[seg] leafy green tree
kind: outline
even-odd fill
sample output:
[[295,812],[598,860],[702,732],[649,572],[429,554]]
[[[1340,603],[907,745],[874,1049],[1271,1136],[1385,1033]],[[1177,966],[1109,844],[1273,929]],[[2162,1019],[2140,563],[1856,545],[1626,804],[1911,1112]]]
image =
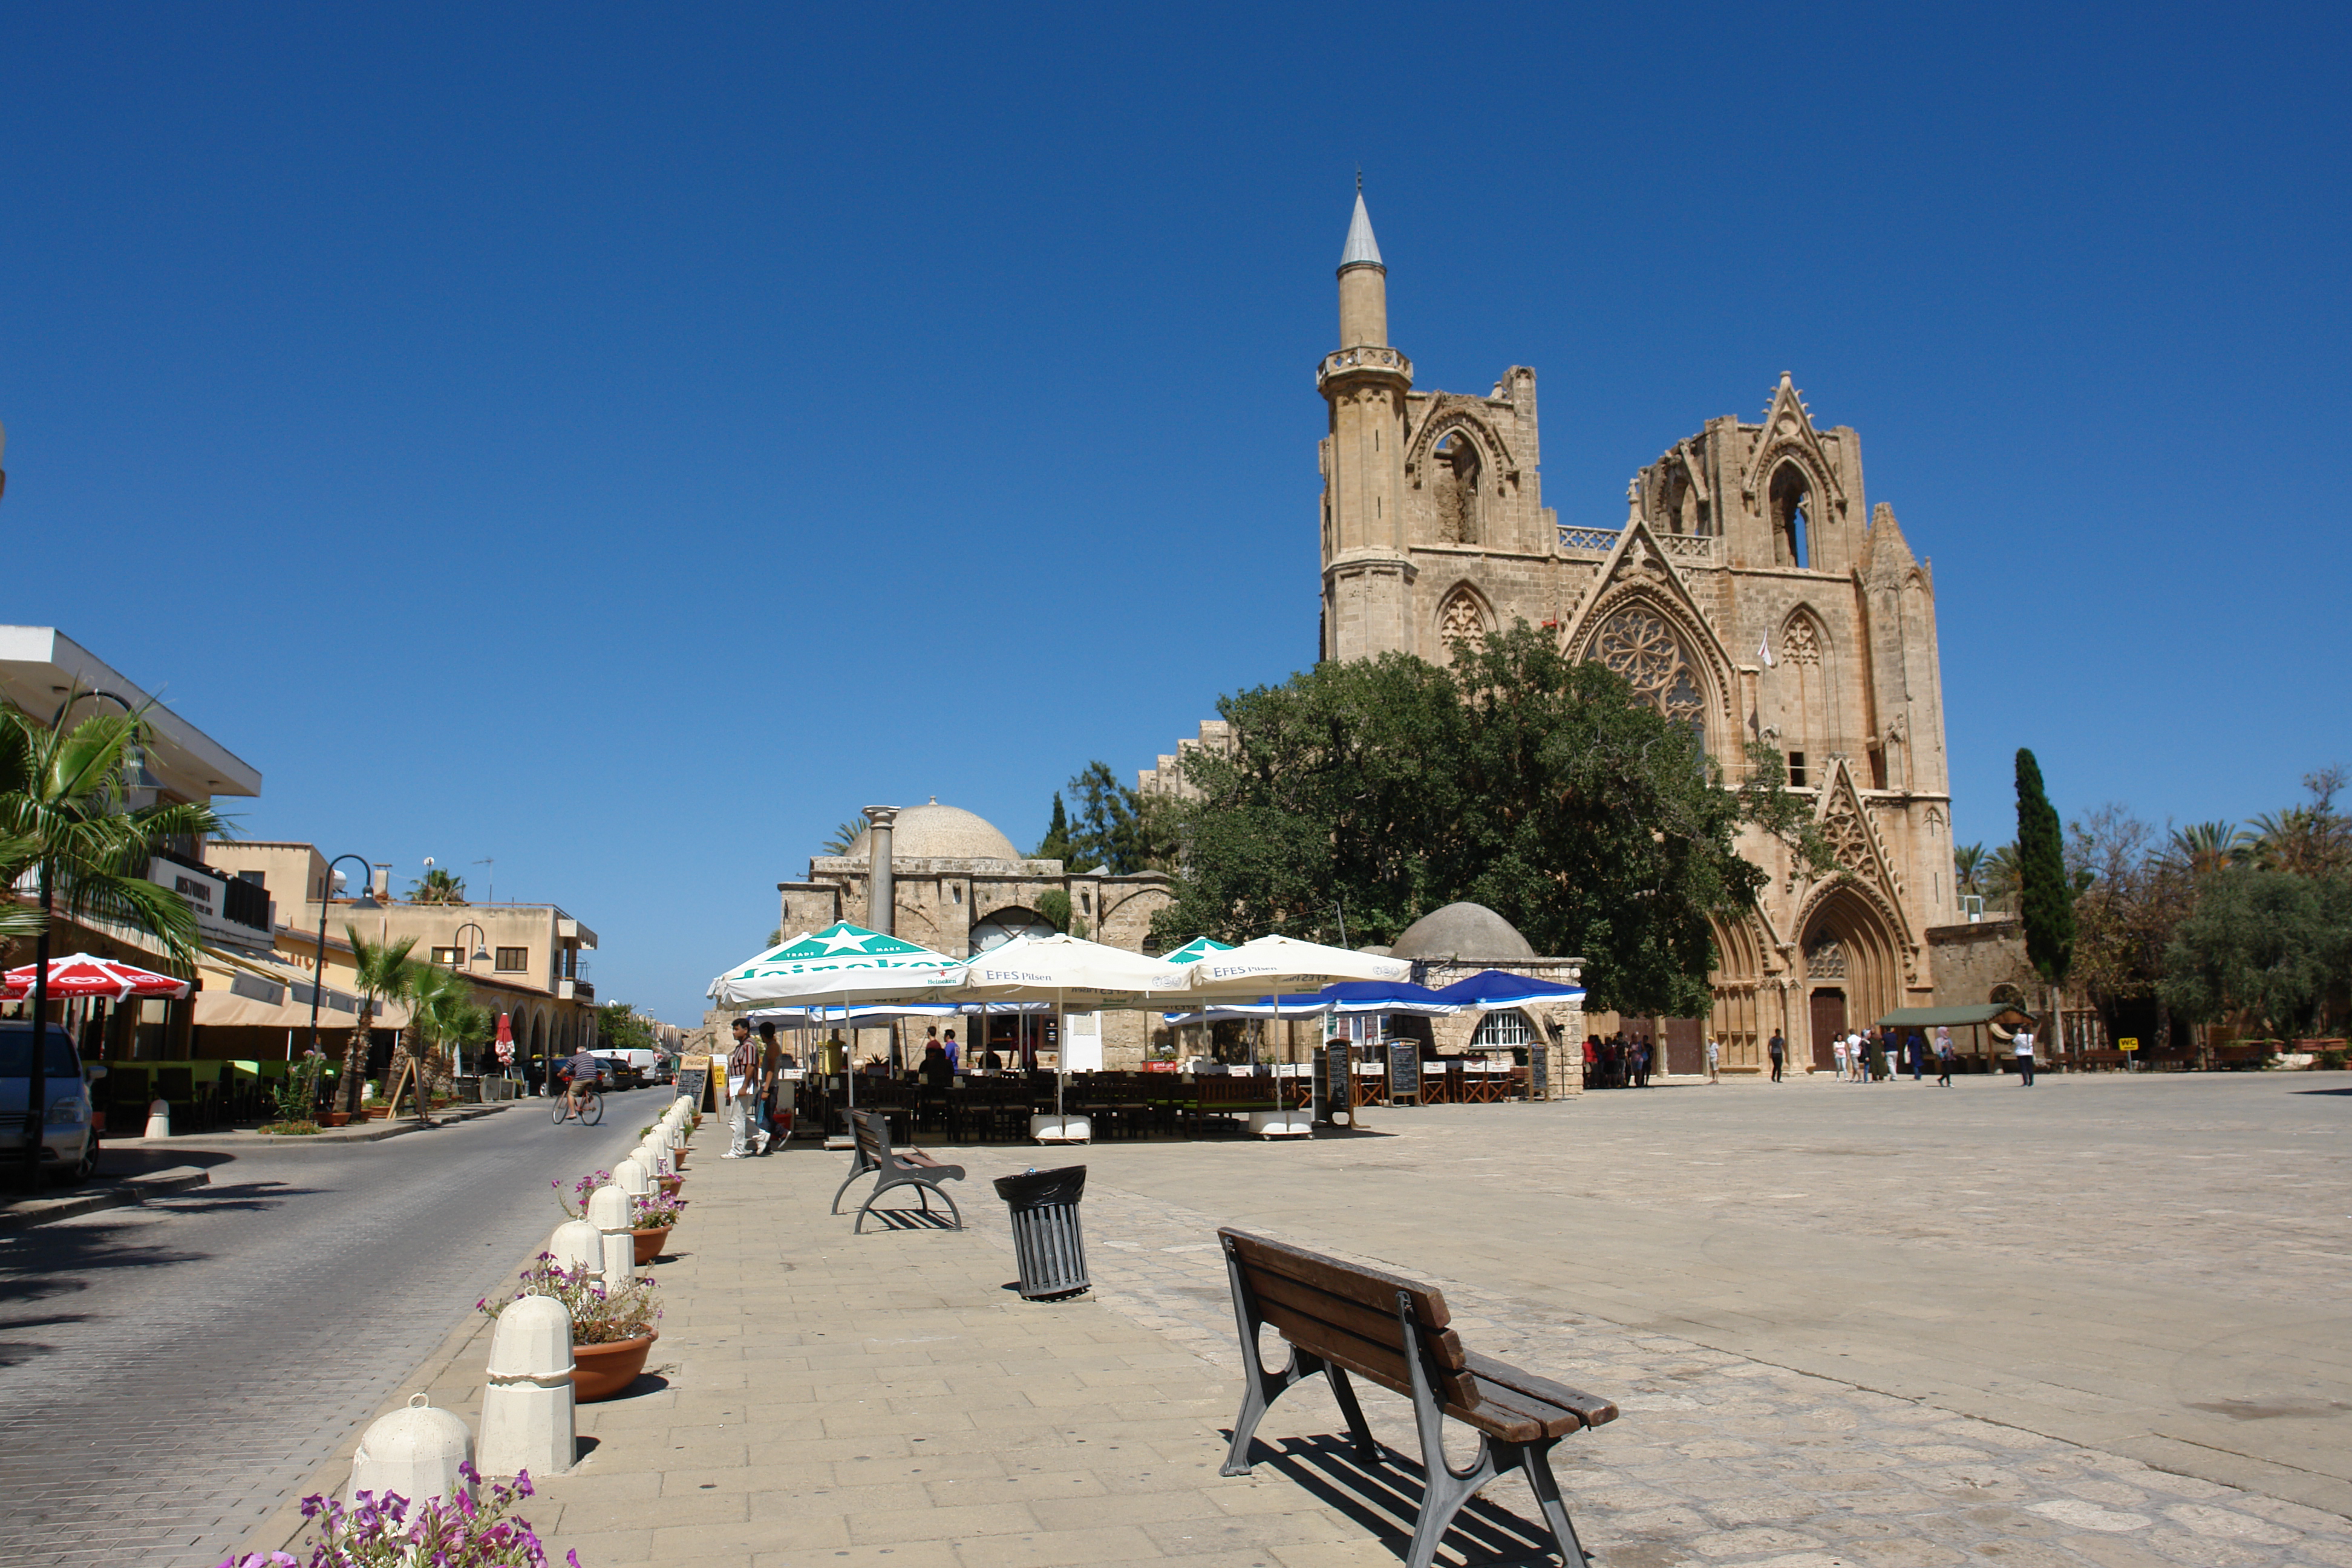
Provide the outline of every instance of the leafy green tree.
[[2306,876],[2326,876],[2352,868],[2352,817],[2335,810],[2334,798],[2345,786],[2345,770],[2332,766],[2305,776],[2303,782],[2311,798],[2305,805],[2257,816],[2245,838],[2245,858],[2261,868]]
[[1737,791],[1725,787],[1694,732],[1634,699],[1623,679],[1599,665],[1567,659],[1543,634],[1522,626],[1458,652],[1451,671],[1404,655],[1319,666],[1280,687],[1255,689],[1220,700],[1232,747],[1187,752],[1184,777],[1200,796],[1170,804],[1168,826],[1183,847],[1171,904],[1154,920],[1154,937],[1166,943],[1205,933],[1230,938],[1272,931],[1336,941],[1342,900],[1350,941],[1385,942],[1430,908],[1465,899],[1495,908],[1543,952],[1582,954],[1594,1006],[1681,1016],[1706,1012],[1714,955],[1710,919],[1738,920],[1749,910],[1766,875],[1732,848],[1744,822],[1784,837],[1808,866],[1825,869],[1829,858],[1770,748],[1750,748],[1748,780]]
[[463,905],[467,903],[464,880],[442,868],[436,867],[427,869],[422,878],[412,883],[408,901],[420,904]]
[[1113,875],[1128,875],[1165,866],[1170,848],[1155,812],[1137,790],[1120,784],[1109,765],[1097,759],[1067,784],[1077,811],[1067,826],[1066,868],[1072,871],[1099,869]]
[[2074,895],[2058,816],[2048,800],[2036,759],[2029,749],[2020,748],[2015,763],[2021,906],[2029,960],[2046,981],[2061,985],[2067,978],[2076,931],[2074,911]]
[[384,943],[367,942],[352,924],[345,927],[354,957],[353,985],[359,995],[358,1014],[344,1057],[339,1088],[343,1110],[355,1117],[360,1113],[367,1053],[374,1015],[381,1002],[404,1000],[410,994],[418,971],[427,967],[409,956],[416,939],[412,937]]
[[2168,949],[2160,995],[2174,1010],[2200,1022],[2232,1018],[2268,1038],[2303,1031],[2327,1000],[2331,984],[2352,961],[2352,881],[2341,877],[2314,878],[2251,867],[2235,867],[2214,873],[2199,887],[2195,910],[2180,924]]
[[599,1048],[611,1050],[654,1049],[654,1036],[650,1026],[625,1001],[599,1005],[596,1010]]
[[1053,888],[1039,895],[1035,902],[1035,912],[1057,931],[1083,937],[1087,934],[1083,921],[1075,918],[1072,901],[1067,890]]

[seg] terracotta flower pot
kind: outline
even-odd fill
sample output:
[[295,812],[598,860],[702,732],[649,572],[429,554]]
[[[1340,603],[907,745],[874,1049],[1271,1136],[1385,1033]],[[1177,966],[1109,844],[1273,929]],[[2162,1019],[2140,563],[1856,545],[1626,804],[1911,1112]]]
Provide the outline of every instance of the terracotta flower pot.
[[578,1404],[612,1399],[626,1389],[643,1371],[651,1348],[659,1336],[657,1330],[637,1339],[602,1344],[574,1344],[575,1367],[572,1374]]
[[635,1264],[641,1268],[653,1263],[661,1251],[673,1226],[633,1229],[632,1233],[635,1239]]
[[338,1110],[326,1112],[323,1117],[324,1125],[332,1128],[346,1127],[352,1121],[351,1113]]
[[658,1176],[657,1181],[661,1190],[665,1195],[675,1195],[682,1185],[682,1177],[673,1175]]

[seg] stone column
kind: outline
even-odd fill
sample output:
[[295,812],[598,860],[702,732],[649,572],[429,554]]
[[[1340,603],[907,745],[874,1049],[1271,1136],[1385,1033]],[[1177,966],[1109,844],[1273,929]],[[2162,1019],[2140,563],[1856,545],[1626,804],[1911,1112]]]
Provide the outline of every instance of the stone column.
[[895,934],[895,889],[892,858],[892,834],[898,807],[875,805],[863,809],[869,821],[868,927],[885,934]]

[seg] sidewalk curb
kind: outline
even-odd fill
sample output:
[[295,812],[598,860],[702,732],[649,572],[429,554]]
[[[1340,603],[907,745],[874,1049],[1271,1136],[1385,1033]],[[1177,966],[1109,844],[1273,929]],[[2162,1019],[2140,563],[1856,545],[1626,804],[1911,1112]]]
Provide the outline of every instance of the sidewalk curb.
[[[373,1142],[425,1130],[413,1117],[390,1119],[361,1128],[331,1129],[310,1135],[273,1135],[252,1131],[231,1131],[220,1134],[188,1133],[165,1140],[125,1139],[110,1141],[109,1147],[215,1149],[233,1151],[239,1148],[339,1147]],[[511,1109],[518,1101],[485,1105],[446,1108],[436,1114],[435,1128],[474,1120]]]
[[173,1194],[210,1184],[209,1173],[200,1169],[181,1167],[126,1180],[110,1185],[55,1198],[35,1200],[0,1211],[0,1230],[22,1229],[91,1213],[140,1204],[147,1198]]

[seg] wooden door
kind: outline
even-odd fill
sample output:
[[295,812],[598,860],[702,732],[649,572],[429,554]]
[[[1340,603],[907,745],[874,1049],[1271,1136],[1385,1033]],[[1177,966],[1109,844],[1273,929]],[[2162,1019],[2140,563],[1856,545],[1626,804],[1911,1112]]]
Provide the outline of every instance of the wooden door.
[[1842,989],[1830,988],[1814,991],[1810,996],[1812,1064],[1816,1069],[1830,1070],[1834,1068],[1833,1040],[1847,1028],[1846,1001]]
[[1678,1075],[1704,1075],[1706,1068],[1704,1047],[1704,1022],[1696,1018],[1666,1018],[1660,1021],[1664,1071]]

